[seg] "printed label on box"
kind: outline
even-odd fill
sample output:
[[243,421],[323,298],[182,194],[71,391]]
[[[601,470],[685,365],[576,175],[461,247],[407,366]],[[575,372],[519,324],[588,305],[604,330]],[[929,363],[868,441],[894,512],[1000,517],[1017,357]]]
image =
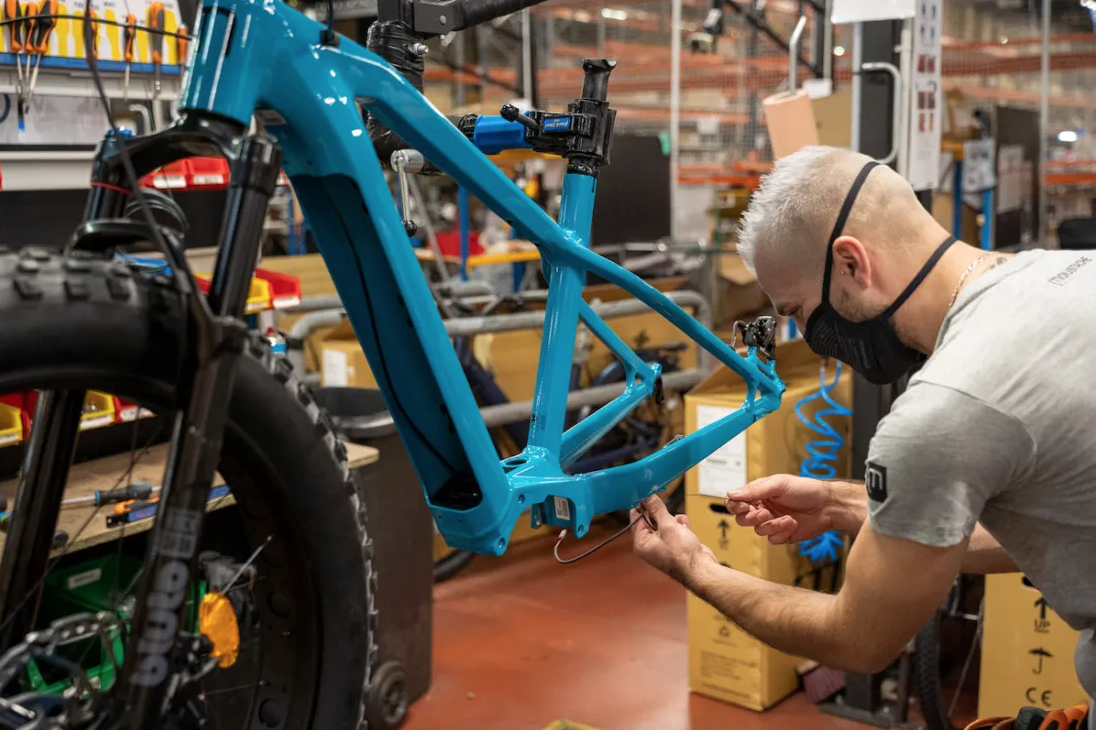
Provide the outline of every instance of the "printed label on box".
[[[743,487],[747,484],[746,463],[746,434],[742,432],[698,464],[698,492],[703,495],[722,499],[731,490]],[[700,405],[696,407],[697,431],[733,413],[734,409],[724,407]]]
[[348,362],[346,353],[337,350],[325,349],[323,352],[323,382],[324,386],[348,386]]

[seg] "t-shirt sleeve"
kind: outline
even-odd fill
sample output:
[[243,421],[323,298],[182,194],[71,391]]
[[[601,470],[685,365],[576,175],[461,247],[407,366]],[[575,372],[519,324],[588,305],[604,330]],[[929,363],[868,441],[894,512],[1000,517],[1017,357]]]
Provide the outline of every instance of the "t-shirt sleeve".
[[951,547],[971,535],[987,502],[1026,474],[1034,455],[1034,442],[1020,421],[966,394],[947,387],[922,381],[914,384],[896,400],[890,413],[883,419],[870,443],[865,475],[870,525],[875,532],[932,546]]

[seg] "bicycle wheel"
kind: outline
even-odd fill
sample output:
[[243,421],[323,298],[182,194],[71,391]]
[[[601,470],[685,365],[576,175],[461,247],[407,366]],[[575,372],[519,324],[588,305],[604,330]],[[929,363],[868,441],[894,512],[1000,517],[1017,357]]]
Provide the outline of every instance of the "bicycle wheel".
[[[368,684],[377,662],[373,597],[375,590],[363,497],[345,464],[346,452],[306,388],[294,378],[288,362],[272,356],[260,338],[253,338],[240,362],[218,469],[236,502],[247,549],[257,552],[256,575],[249,589],[253,621],[241,623],[241,630],[254,627],[253,666],[214,670],[197,694],[211,715],[210,728],[363,728]],[[169,423],[185,346],[186,320],[183,300],[167,276],[146,277],[119,263],[78,252],[64,256],[30,248],[20,253],[0,252],[0,393],[71,389],[107,392],[146,407]],[[254,670],[250,684],[234,685],[236,668]],[[188,727],[189,717],[165,716],[164,728]]]
[[942,612],[938,611],[919,632],[915,640],[914,662],[916,686],[925,723],[926,730],[956,730],[956,726],[951,722],[941,685],[940,635]]

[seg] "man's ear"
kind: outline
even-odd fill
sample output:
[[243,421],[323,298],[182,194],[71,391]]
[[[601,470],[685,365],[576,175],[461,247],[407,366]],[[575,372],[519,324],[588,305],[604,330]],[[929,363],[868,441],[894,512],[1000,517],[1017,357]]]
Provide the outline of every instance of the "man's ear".
[[864,289],[870,287],[872,274],[869,257],[863,245],[858,239],[848,236],[840,236],[833,244],[834,275],[848,278]]

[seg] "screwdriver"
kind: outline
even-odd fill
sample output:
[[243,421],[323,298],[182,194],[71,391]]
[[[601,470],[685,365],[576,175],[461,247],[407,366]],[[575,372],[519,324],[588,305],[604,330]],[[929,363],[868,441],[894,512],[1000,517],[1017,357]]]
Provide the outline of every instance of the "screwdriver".
[[177,62],[181,70],[185,70],[185,65],[187,58],[187,52],[189,44],[189,39],[188,30],[186,25],[180,25],[177,30],[176,42]]
[[[22,51],[28,54],[32,51],[35,23],[38,10],[37,2],[30,2],[22,6],[21,19],[15,26],[21,26]],[[19,132],[23,132],[25,128],[25,113],[26,109],[25,102],[26,86],[25,82],[17,95],[17,124]],[[25,66],[24,78],[29,81],[30,69],[29,54]],[[16,55],[16,61],[18,66],[20,53]]]
[[160,2],[152,2],[147,10],[146,19],[146,26],[150,41],[151,59],[154,66],[155,77],[154,86],[155,91],[154,98],[158,98],[161,91],[160,65],[163,59],[163,52],[164,4]]
[[[85,35],[86,47],[85,52],[86,56],[98,59],[99,26],[98,17],[98,13],[92,9],[88,13],[84,20],[85,26]],[[90,27],[90,38],[87,37],[88,27]]]
[[50,37],[57,21],[55,17],[58,13],[58,0],[43,0],[40,6],[35,31],[35,36],[30,45],[31,49],[37,52],[37,58],[27,91],[26,102],[29,107],[36,85],[36,81],[42,57],[48,53]]
[[137,482],[125,487],[106,491],[96,490],[92,495],[65,499],[62,503],[63,508],[86,506],[100,507],[106,504],[113,504],[135,500],[148,500],[157,489],[145,482]]
[[10,45],[16,61],[18,82],[17,89],[17,94],[21,94],[21,89],[23,81],[22,67],[19,60],[19,55],[23,48],[21,13],[22,9],[18,0],[5,0],[4,11],[4,20],[10,22],[9,28],[10,34]]
[[[147,498],[122,502],[115,505],[113,514],[106,516],[106,524],[108,528],[116,527],[152,517],[156,514],[159,499],[158,495]],[[209,502],[222,499],[230,494],[229,488],[225,485],[221,485],[210,490],[208,497]]]
[[130,74],[131,64],[134,59],[137,21],[135,15],[131,13],[126,15],[124,33],[124,58],[125,62],[124,85],[124,99],[128,102],[128,93],[130,82]]

